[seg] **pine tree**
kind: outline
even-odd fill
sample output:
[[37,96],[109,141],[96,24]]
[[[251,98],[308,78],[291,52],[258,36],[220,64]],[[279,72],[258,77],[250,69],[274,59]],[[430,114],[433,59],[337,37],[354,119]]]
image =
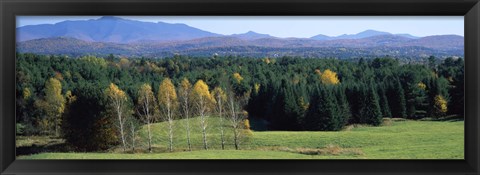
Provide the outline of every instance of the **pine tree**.
[[311,99],[309,108],[306,114],[305,120],[307,124],[307,130],[324,131],[334,131],[339,130],[343,127],[340,116],[338,115],[337,106],[337,102],[335,96],[333,96],[332,91],[326,87],[318,87]]
[[402,86],[398,78],[393,78],[393,82],[390,83],[387,92],[387,97],[392,117],[397,118],[406,118],[406,104],[404,91]]
[[342,127],[346,125],[352,116],[351,109],[350,111],[350,106],[347,99],[345,92],[345,88],[342,86],[337,88],[336,89],[336,94],[338,110],[338,114],[341,120],[340,121],[340,125],[342,125]]
[[369,124],[376,126],[380,125],[382,122],[382,115],[380,107],[377,93],[373,85],[368,85],[366,89],[363,90],[367,91],[364,93],[365,95],[363,103],[364,104],[363,108],[360,109],[361,116],[360,121],[360,123],[364,123]]
[[385,89],[383,85],[381,84],[380,84],[377,89],[378,89],[379,103],[381,108],[382,116],[386,118],[391,118],[392,116],[388,103],[388,98],[387,100]]

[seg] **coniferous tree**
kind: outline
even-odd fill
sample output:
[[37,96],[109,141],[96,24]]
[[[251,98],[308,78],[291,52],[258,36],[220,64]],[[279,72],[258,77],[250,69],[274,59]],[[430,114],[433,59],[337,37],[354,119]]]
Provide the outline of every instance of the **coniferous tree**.
[[382,115],[380,107],[377,93],[375,89],[372,85],[369,85],[363,90],[366,91],[364,94],[365,95],[363,103],[364,104],[362,108],[360,110],[361,117],[360,119],[360,123],[364,123],[369,124],[376,126],[380,125],[382,122]]
[[463,118],[464,114],[464,103],[465,105],[464,90],[465,86],[464,85],[464,69],[462,68],[461,70],[457,72],[456,76],[453,78],[452,87],[449,92],[451,99],[449,105],[449,113],[452,114],[456,114]]
[[391,118],[392,116],[389,106],[388,100],[386,96],[386,92],[384,87],[381,83],[378,87],[379,103],[381,108],[382,116],[386,118]]
[[306,114],[305,120],[307,124],[307,130],[324,131],[334,131],[339,130],[343,127],[340,116],[338,114],[337,106],[337,102],[335,97],[332,92],[328,87],[319,87],[314,93],[311,99],[309,108]]
[[361,114],[360,110],[362,109],[364,105],[363,103],[365,94],[364,96],[363,84],[358,84],[354,85],[349,85],[346,90],[346,93],[351,113],[352,114],[348,122],[349,123],[351,124],[360,122]]
[[339,86],[341,87],[336,88],[336,94],[338,106],[338,114],[341,120],[340,121],[340,125],[342,125],[342,127],[346,125],[352,116],[351,109],[350,111],[350,106],[347,99],[345,92],[345,88],[343,86]]
[[406,104],[404,92],[400,82],[398,78],[394,78],[392,82],[389,85],[387,92],[387,97],[391,113],[392,113],[392,117],[397,118],[406,118]]

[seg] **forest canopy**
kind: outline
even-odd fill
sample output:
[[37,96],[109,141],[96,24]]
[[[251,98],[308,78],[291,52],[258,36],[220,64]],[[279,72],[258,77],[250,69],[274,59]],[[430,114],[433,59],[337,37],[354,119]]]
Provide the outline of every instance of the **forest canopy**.
[[[219,101],[224,101],[228,108],[238,107],[238,112],[231,113],[233,117],[241,114],[246,116],[248,127],[254,130],[339,130],[349,124],[366,124],[377,126],[381,124],[382,118],[406,118],[410,119],[437,118],[448,116],[463,117],[464,95],[464,60],[460,58],[439,59],[431,57],[421,62],[410,63],[394,58],[359,59],[355,60],[321,59],[290,57],[260,59],[240,57],[190,57],[177,55],[173,57],[162,59],[116,57],[112,55],[104,58],[89,56],[74,58],[63,56],[50,56],[18,53],[16,61],[16,87],[17,107],[16,120],[21,129],[16,132],[21,135],[58,135],[64,137],[71,145],[82,145],[85,150],[107,149],[111,145],[120,144],[128,138],[123,135],[123,125],[135,125],[130,120],[140,123],[163,121],[172,122],[176,117],[183,118],[188,111],[183,110],[182,100],[188,97],[193,100],[192,109],[202,108],[215,114],[222,109],[215,106]],[[148,104],[152,114],[156,111],[165,113],[165,117],[146,119],[151,112],[138,112],[143,101],[157,98],[162,99]],[[229,96],[239,104],[228,106]],[[181,93],[186,89],[193,89],[192,95]],[[109,110],[120,105],[124,110]],[[122,125],[122,132],[115,129],[118,124]],[[192,113],[190,117],[204,116]],[[206,103],[200,104],[200,99]]]

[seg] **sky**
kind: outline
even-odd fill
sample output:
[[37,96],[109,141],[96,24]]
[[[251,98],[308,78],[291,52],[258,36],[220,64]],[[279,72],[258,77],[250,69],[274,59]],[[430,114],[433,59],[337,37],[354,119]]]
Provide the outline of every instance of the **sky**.
[[[331,36],[336,36],[344,34],[355,34],[369,29],[393,33],[394,34],[403,34],[407,33],[419,37],[434,35],[442,35],[451,34],[464,36],[464,16],[117,16],[127,19],[149,22],[183,23],[196,28],[215,33],[226,35],[244,33],[251,31],[259,33],[268,34],[278,37],[294,37],[305,38],[314,36],[320,34]],[[97,19],[102,16],[17,16],[17,28],[28,25],[49,24],[53,24],[67,20],[80,20]]]

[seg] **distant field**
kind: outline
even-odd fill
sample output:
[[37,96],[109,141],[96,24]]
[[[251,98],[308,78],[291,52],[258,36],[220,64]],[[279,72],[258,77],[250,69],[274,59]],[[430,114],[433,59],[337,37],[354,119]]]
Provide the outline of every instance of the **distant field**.
[[[381,127],[359,126],[348,126],[344,131],[334,132],[319,132],[255,131],[251,136],[244,140],[240,150],[234,150],[230,132],[227,127],[227,150],[220,150],[220,138],[218,132],[219,125],[217,118],[210,118],[209,123],[210,128],[208,141],[210,146],[210,150],[202,150],[202,144],[197,119],[191,120],[192,125],[192,142],[195,149],[191,152],[185,151],[187,147],[184,129],[184,120],[177,122],[174,144],[175,152],[171,153],[167,152],[166,127],[165,123],[154,124],[152,128],[155,135],[154,146],[154,153],[145,153],[145,144],[139,145],[137,149],[140,153],[121,153],[118,148],[105,153],[43,153],[26,156],[19,156],[20,159],[464,159],[464,121],[418,121],[386,120]],[[145,129],[141,129],[139,142],[145,143]],[[25,138],[21,138],[17,143],[26,143]]]

